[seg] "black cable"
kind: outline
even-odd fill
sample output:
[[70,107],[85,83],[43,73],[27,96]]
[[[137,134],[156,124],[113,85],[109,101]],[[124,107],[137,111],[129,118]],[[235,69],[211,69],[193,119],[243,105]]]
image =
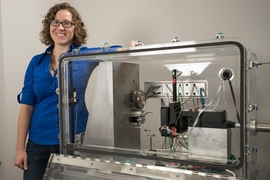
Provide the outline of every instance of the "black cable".
[[[150,93],[150,92],[155,90],[161,87],[162,86],[153,86],[149,87],[145,94],[146,94],[147,97],[148,93]],[[160,92],[158,93],[153,93],[156,94],[160,94]]]
[[154,93],[148,96],[146,96],[146,100],[147,99],[156,95],[160,94],[160,92],[157,93],[153,92]]
[[152,86],[148,88],[146,92],[146,94],[152,91],[152,90],[156,87]]
[[150,93],[151,91],[155,89],[155,88],[156,87],[152,86],[149,88],[148,89],[146,92],[146,94]]
[[240,118],[236,105],[236,101],[235,96],[232,85],[230,80],[228,80],[231,92],[234,104],[236,109],[237,117],[238,122],[240,123]]

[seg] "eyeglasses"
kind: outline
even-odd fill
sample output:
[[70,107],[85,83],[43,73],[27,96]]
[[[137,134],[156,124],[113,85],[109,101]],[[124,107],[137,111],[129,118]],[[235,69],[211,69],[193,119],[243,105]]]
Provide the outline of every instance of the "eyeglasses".
[[74,26],[74,23],[67,21],[61,22],[57,20],[51,20],[51,23],[50,24],[55,27],[58,27],[61,23],[64,28],[70,28],[73,24]]

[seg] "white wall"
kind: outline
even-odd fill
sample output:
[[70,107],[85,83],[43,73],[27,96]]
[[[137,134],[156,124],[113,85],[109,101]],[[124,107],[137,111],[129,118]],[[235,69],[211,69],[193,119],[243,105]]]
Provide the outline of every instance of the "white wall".
[[[228,0],[224,1],[218,0],[203,0],[205,1],[191,0],[187,1],[181,0],[138,0],[134,1],[120,0],[115,1],[109,0],[74,0],[68,2],[72,3],[80,11],[84,21],[88,28],[89,35],[88,46],[102,46],[104,42],[126,46],[131,39],[141,39],[145,44],[162,43],[169,42],[175,36],[179,36],[182,41],[189,40],[196,40],[213,39],[218,32],[222,31],[226,37],[238,37],[244,39],[251,49],[255,49],[260,55],[262,62],[270,61],[269,46],[270,48],[270,39],[269,35],[270,29],[270,0]],[[0,81],[1,85],[0,92],[0,105],[1,111],[0,118],[0,161],[2,161],[0,168],[0,180],[17,179],[21,179],[22,172],[13,165],[13,159],[15,151],[16,135],[16,126],[19,108],[16,98],[17,94],[21,91],[25,69],[33,55],[44,51],[45,46],[40,43],[39,38],[42,17],[52,5],[61,1],[52,0],[42,1],[29,0],[21,1],[0,0]],[[261,82],[264,82],[261,92],[261,98],[259,106],[259,121],[262,123],[270,123],[268,115],[269,103],[270,97],[268,93],[270,86],[268,78],[268,70],[270,66],[265,65],[260,67],[262,74]],[[270,133],[258,133],[257,138],[259,151],[258,156],[258,163],[270,167],[269,142]]]
[[[2,34],[3,33],[0,33],[0,83],[3,84],[4,84],[4,69],[3,52]],[[0,127],[4,127],[4,120],[6,116],[6,109],[4,103],[5,105],[5,101],[2,103],[0,103],[0,107],[1,111],[0,116]],[[1,172],[1,161],[3,161],[4,153],[3,149],[2,151],[2,146],[0,146],[0,174]],[[5,86],[1,85],[3,86],[0,86],[0,94],[1,100],[4,96],[5,98],[5,88],[2,88]],[[1,137],[4,136],[5,132],[3,128],[1,128],[0,131],[0,140],[1,140]],[[2,22],[0,21],[0,32],[1,32],[2,26]],[[1,8],[1,1],[0,3],[0,10]],[[2,17],[0,13],[0,18],[1,19],[2,19],[1,16]],[[0,143],[2,143],[2,141],[0,141]]]

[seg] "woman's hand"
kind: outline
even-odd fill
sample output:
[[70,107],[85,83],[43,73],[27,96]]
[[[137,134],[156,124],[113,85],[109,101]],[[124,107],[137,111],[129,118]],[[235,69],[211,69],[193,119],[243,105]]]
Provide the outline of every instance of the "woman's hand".
[[16,150],[16,153],[14,159],[14,165],[23,170],[27,170],[28,166],[27,161],[27,152],[26,154],[25,150]]

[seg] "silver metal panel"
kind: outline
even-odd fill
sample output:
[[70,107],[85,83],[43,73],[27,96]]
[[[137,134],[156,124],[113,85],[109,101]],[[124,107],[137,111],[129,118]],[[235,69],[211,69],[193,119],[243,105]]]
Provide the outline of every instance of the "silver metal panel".
[[[228,129],[208,128],[194,127],[190,132],[188,136],[189,148],[189,157],[199,158],[208,158],[213,159],[213,161],[217,160],[223,162],[221,161],[227,162],[228,157],[230,157],[231,153],[231,131],[232,130]],[[191,127],[189,127],[190,131]]]
[[[208,82],[205,80],[191,80],[187,81],[178,81],[177,84],[178,84],[177,88],[177,92],[178,92],[184,97],[189,97],[191,92],[193,92],[192,97],[200,97],[200,93],[199,92],[200,88],[203,88],[204,92],[204,93],[203,97],[206,98],[208,97]],[[168,89],[168,87],[172,87],[172,82],[170,81],[155,81],[151,82],[145,82],[145,91],[146,91],[151,87],[160,87],[154,90],[157,95],[153,96],[156,97],[167,97],[167,93],[168,94],[171,96],[172,96],[172,92]],[[198,90],[192,90],[192,88],[194,85],[196,86]]]
[[136,82],[139,83],[139,68],[137,64],[114,62],[101,62],[98,68],[96,81],[93,87],[94,89],[89,110],[89,118],[85,133],[84,144],[114,147],[133,148],[140,149],[140,129],[129,124],[129,115],[132,108],[132,97],[133,93],[136,89]]
[[59,155],[52,154],[44,175],[43,180],[61,179],[70,180],[76,180],[80,179],[90,180],[95,179],[110,180],[112,179],[123,180],[127,179],[152,180],[156,179],[161,180],[198,180],[196,179],[205,180],[211,180],[224,179],[236,179],[230,174],[225,172],[222,175],[213,173],[199,172],[177,168],[148,165],[139,164],[135,164],[118,161],[113,161],[97,159],[83,158],[71,156],[67,156]]

